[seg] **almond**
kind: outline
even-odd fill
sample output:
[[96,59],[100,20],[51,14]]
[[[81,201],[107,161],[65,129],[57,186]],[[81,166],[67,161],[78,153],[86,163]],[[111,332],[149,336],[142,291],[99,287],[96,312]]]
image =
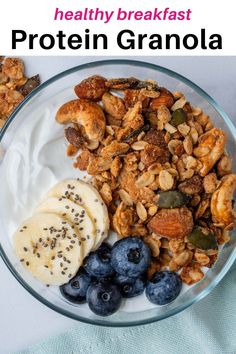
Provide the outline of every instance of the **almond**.
[[106,79],[100,76],[96,75],[95,75],[85,79],[73,88],[75,92],[78,97],[95,101],[99,101],[107,90],[106,86],[105,85]]
[[160,91],[160,96],[151,100],[150,107],[152,110],[156,110],[161,106],[163,105],[169,108],[173,106],[174,102],[174,98],[172,94],[172,93],[167,90],[163,88],[161,88]]
[[156,213],[156,215],[152,218],[148,224],[149,229],[155,233],[164,237],[171,239],[179,239],[189,235],[193,228],[193,217],[191,211],[185,207],[180,208],[170,209],[162,209]]

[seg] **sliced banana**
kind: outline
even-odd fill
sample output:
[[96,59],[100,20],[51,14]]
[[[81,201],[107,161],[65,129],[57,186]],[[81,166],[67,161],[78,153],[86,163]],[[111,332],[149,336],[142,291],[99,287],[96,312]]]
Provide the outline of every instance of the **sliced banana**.
[[82,242],[83,250],[83,257],[86,257],[91,251],[95,243],[96,239],[96,232],[95,225],[85,209],[81,206],[66,198],[49,197],[42,202],[36,209],[36,212],[43,213],[54,213],[61,216],[69,221],[75,228],[76,233],[79,237]]
[[47,197],[60,197],[62,196],[67,198],[84,207],[89,215],[92,219],[96,225],[96,241],[93,249],[96,249],[104,240],[107,237],[109,228],[109,218],[107,208],[101,197],[99,193],[95,188],[81,180],[72,180],[68,179],[58,183],[48,192]]
[[68,282],[77,272],[82,263],[83,259],[81,242],[75,232],[75,231],[67,221],[58,215],[46,213],[42,213],[34,216],[24,222],[14,235],[14,247],[17,255],[25,268],[31,272],[37,279],[46,284],[51,285],[60,285]]

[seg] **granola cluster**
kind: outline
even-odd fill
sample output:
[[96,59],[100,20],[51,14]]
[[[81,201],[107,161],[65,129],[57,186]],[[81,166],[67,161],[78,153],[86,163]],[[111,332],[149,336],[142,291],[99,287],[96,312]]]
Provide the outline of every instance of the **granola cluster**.
[[[131,236],[142,237],[152,250],[152,262],[148,272],[149,277],[158,270],[169,269],[173,271],[179,271],[183,282],[190,285],[202,279],[204,275],[202,267],[212,267],[218,256],[218,247],[229,240],[229,230],[233,228],[236,216],[232,206],[233,193],[236,186],[236,175],[232,174],[232,162],[225,151],[226,135],[222,130],[214,127],[209,117],[200,108],[192,106],[181,92],[172,93],[151,80],[141,81],[135,78],[107,80],[99,76],[94,76],[84,80],[74,88],[79,99],[66,103],[58,113],[57,120],[64,123],[74,123],[65,129],[65,135],[69,142],[68,151],[69,157],[79,152],[74,166],[92,176],[92,182],[101,195],[108,208],[112,227],[120,238]],[[86,132],[99,125],[99,139],[93,139]],[[96,122],[97,116],[94,112],[94,105],[100,108],[99,117],[104,116],[104,130],[101,129],[101,120]],[[83,110],[74,113],[75,101],[79,108],[83,102]],[[90,119],[81,119],[82,115]]]
[[1,129],[10,115],[20,102],[36,87],[40,84],[40,80],[38,75],[31,78],[26,78],[24,71],[24,64],[22,60],[18,58],[6,58],[0,55],[0,129]]

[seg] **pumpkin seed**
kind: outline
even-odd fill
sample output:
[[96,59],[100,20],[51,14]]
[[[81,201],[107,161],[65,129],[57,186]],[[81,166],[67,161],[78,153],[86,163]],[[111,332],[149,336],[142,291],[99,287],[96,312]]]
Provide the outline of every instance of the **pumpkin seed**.
[[203,232],[203,228],[196,226],[191,233],[188,238],[191,243],[196,247],[204,250],[215,249],[217,249],[217,244],[216,239],[214,234],[210,232],[208,233]]
[[168,208],[172,209],[173,208],[177,208],[182,206],[186,204],[190,199],[190,197],[183,193],[178,191],[175,191],[171,190],[173,191],[168,191],[160,192],[159,194],[159,198],[157,203],[159,207],[164,208]]
[[186,113],[182,108],[178,108],[180,109],[177,109],[173,112],[171,121],[170,122],[171,125],[175,127],[177,127],[177,126],[186,122]]

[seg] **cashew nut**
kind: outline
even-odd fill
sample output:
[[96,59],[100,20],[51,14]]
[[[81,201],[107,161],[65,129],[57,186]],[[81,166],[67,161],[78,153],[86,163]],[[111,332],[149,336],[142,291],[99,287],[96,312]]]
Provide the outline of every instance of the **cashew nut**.
[[222,182],[217,190],[213,193],[211,201],[211,211],[213,218],[216,222],[224,225],[225,227],[233,224],[236,219],[236,211],[233,210],[232,205],[233,194],[236,187],[236,174],[230,174],[222,178]]
[[77,124],[83,126],[86,135],[88,139],[94,141],[94,140],[98,141],[102,141],[105,131],[105,125],[106,127],[105,117],[102,108],[98,105],[85,99],[75,99],[77,100],[72,100],[66,103],[60,107],[56,115],[56,119],[59,123],[64,124],[72,122]]
[[[202,177],[206,176],[208,173],[223,154],[226,142],[226,135],[222,130],[217,128],[214,128],[199,137],[199,142],[198,147],[194,149],[194,153],[198,158],[198,160],[202,163],[202,167],[199,172]],[[202,154],[205,156],[199,156],[199,150],[206,149],[204,148],[208,148],[209,152],[205,154]]]

